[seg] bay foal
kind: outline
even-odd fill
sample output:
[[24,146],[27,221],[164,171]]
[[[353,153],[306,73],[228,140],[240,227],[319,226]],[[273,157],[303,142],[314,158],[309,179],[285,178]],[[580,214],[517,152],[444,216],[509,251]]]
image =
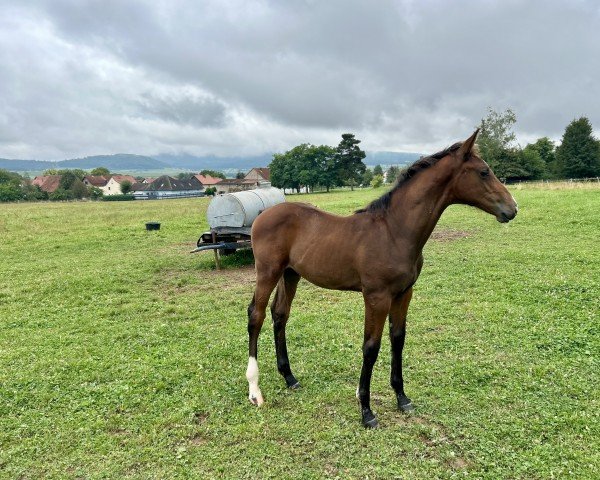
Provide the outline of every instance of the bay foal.
[[246,376],[249,383],[249,400],[257,406],[264,402],[258,384],[257,343],[271,293],[277,287],[271,307],[278,369],[291,389],[300,386],[291,370],[286,345],[285,329],[298,282],[301,277],[316,285],[329,289],[362,291],[365,305],[363,363],[357,393],[360,402],[363,426],[377,427],[377,420],[370,407],[370,384],[373,367],[379,352],[383,328],[388,314],[392,354],[391,385],[395,391],[399,410],[408,411],[414,408],[404,391],[402,371],[402,352],[404,344],[407,313],[412,294],[412,288],[420,273],[423,263],[422,250],[444,210],[451,204],[468,204],[494,215],[499,222],[508,222],[518,213],[515,200],[478,154],[474,146],[478,130],[470,138],[433,155],[418,160],[401,175],[393,189],[364,208],[347,217],[332,215],[307,204],[283,203],[268,209],[255,220],[252,229],[252,242],[257,276],[255,292],[248,309],[249,356]]

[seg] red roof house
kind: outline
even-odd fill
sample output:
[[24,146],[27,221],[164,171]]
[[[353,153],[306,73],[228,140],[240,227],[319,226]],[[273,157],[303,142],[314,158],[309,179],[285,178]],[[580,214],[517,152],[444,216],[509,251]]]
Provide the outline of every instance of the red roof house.
[[43,191],[48,193],[52,193],[57,190],[60,184],[61,175],[43,175],[41,176],[36,176],[32,182],[32,185],[36,185]]

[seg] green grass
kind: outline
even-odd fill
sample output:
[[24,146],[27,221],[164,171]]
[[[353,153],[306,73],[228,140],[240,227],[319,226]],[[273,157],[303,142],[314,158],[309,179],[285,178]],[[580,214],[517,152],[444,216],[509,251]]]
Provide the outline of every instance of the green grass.
[[[0,207],[0,478],[490,478],[596,478],[600,477],[599,429],[600,189],[547,191],[523,188],[513,191],[521,207],[516,221],[502,226],[490,216],[466,207],[451,207],[441,218],[440,230],[453,234],[427,243],[424,268],[411,305],[405,359],[406,390],[418,409],[411,417],[397,412],[389,380],[389,344],[386,338],[373,374],[372,404],[382,427],[375,431],[363,430],[354,394],[360,370],[363,306],[359,294],[323,290],[301,281],[287,332],[292,368],[304,388],[288,392],[276,369],[271,327],[266,321],[260,341],[261,388],[267,403],[260,410],[249,405],[244,375],[247,359],[246,309],[254,284],[250,254],[240,253],[224,259],[224,271],[215,272],[212,252],[188,255],[205,224],[206,199],[130,202],[15,204]],[[291,197],[346,215],[384,191],[367,190]],[[145,232],[145,221],[162,221],[160,232]]]

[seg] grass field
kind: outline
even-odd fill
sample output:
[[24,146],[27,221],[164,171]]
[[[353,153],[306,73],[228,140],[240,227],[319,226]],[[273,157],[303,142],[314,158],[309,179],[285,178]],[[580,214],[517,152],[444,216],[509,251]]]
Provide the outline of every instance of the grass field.
[[[292,368],[304,388],[288,392],[276,369],[271,327],[266,321],[260,341],[261,388],[267,403],[259,410],[248,404],[245,376],[247,358],[246,307],[251,297],[254,279],[250,255],[242,253],[226,258],[224,271],[214,272],[212,253],[188,255],[205,223],[206,199],[137,202],[24,204],[0,205],[0,478],[170,478],[511,478],[600,478],[599,326],[600,294],[600,189],[545,190],[521,188],[513,190],[521,208],[518,217],[509,225],[500,225],[492,217],[465,207],[451,207],[443,216],[435,238],[426,245],[424,268],[411,305],[405,359],[405,386],[417,409],[411,417],[395,411],[395,398],[389,384],[389,342],[385,339],[373,374],[372,404],[382,427],[374,431],[363,430],[354,394],[360,370],[363,308],[359,294],[321,290],[301,281],[287,332]],[[369,190],[293,197],[346,215],[383,191]],[[160,232],[145,232],[144,221],[162,221]]]

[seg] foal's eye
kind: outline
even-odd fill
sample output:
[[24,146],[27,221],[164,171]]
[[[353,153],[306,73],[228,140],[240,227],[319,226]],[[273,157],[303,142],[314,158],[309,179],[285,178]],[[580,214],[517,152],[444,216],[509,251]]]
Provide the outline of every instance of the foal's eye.
[[480,174],[481,177],[484,178],[488,177],[490,173],[489,169],[488,169],[481,171]]

